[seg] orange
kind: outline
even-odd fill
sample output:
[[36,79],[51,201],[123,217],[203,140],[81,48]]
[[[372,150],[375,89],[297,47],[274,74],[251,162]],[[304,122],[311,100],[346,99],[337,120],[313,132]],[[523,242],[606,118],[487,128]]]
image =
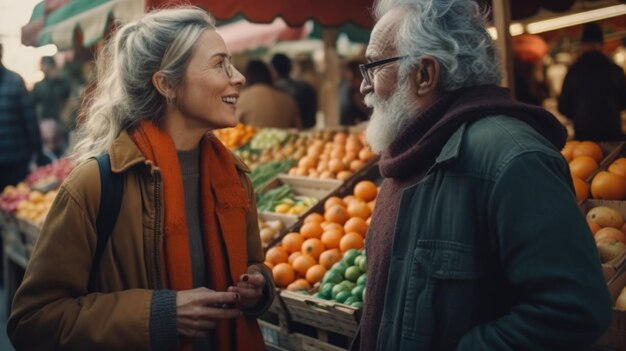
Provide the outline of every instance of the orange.
[[299,168],[310,169],[314,168],[317,166],[317,162],[315,158],[312,156],[303,156],[298,162],[298,166]]
[[334,143],[343,144],[346,142],[348,136],[343,132],[338,132],[333,138]]
[[277,286],[285,287],[291,283],[295,280],[295,272],[292,266],[287,263],[280,263],[272,269],[272,274],[275,282]]
[[304,223],[313,222],[315,222],[320,223],[324,221],[324,219],[322,215],[318,213],[311,213],[304,218]]
[[360,217],[351,217],[344,225],[344,231],[347,233],[351,232],[355,232],[359,234],[364,238],[366,234],[369,227],[365,220],[366,219],[364,219]]
[[323,277],[327,270],[323,265],[318,264],[311,267],[307,270],[305,278],[309,283],[314,284],[322,280]]
[[312,255],[305,254],[301,254],[294,259],[292,265],[295,271],[301,275],[302,276],[304,276],[309,268],[317,263],[316,259],[311,256]]
[[344,163],[339,159],[330,159],[328,163],[328,169],[335,174],[341,171],[346,170],[348,169],[347,165]]
[[364,248],[364,241],[363,237],[359,234],[354,232],[349,232],[344,235],[340,242],[340,249],[343,254],[350,249],[354,249],[358,250]]
[[324,203],[324,209],[326,210],[330,208],[330,207],[334,205],[338,205],[345,206],[345,205],[342,199],[336,196],[330,196]]
[[585,200],[589,195],[589,185],[583,180],[577,177],[573,176],[572,178],[575,190],[576,197],[576,201],[579,202]]
[[321,237],[321,240],[325,247],[328,249],[338,248],[339,246],[340,241],[343,236],[343,230],[333,229],[331,229],[324,232]]
[[328,269],[330,269],[335,263],[340,261],[342,257],[342,253],[336,248],[328,250],[327,250],[321,253],[319,258],[319,262],[320,264]]
[[288,285],[286,289],[290,291],[296,291],[307,290],[307,291],[311,289],[311,286],[309,282],[305,279],[300,278],[295,280],[295,281]]
[[358,198],[366,202],[372,201],[376,198],[378,191],[376,184],[368,180],[364,180],[357,183],[354,188],[354,195]]
[[312,239],[308,239],[303,243],[302,248],[302,253],[311,255],[313,258],[317,260],[322,252],[326,249],[324,245],[320,239],[314,238],[310,238]]
[[270,262],[265,261],[264,263],[271,271],[274,267],[274,264]]
[[303,254],[302,253],[301,251],[297,251],[299,252],[294,252],[289,255],[288,259],[288,263],[293,265],[293,260],[294,262],[295,258]]
[[590,156],[596,160],[597,162],[601,161],[604,155],[602,148],[596,143],[591,141],[582,141],[574,147],[574,149],[572,153],[572,157],[575,158],[579,156],[585,155]]
[[348,139],[346,143],[346,150],[352,152],[358,153],[363,147],[362,143],[357,139]]
[[347,208],[348,214],[352,217],[359,217],[363,219],[366,219],[371,216],[372,210],[367,203],[364,202],[360,200],[356,200],[358,201],[353,201],[349,204]]
[[356,200],[361,200],[352,195],[347,195],[342,199],[346,207],[352,202]]
[[581,142],[577,141],[567,141],[565,145],[561,152],[565,159],[569,162],[573,159],[573,156],[572,156],[575,146],[579,144]]
[[608,168],[608,171],[612,173],[620,175],[626,177],[626,158],[617,158]]
[[307,239],[312,238],[320,238],[323,232],[323,230],[320,224],[321,223],[313,222],[309,222],[303,224],[300,229],[300,234],[301,234],[303,238]]
[[374,211],[376,200],[373,200],[367,203],[368,205],[368,206],[372,212]]
[[569,164],[570,171],[573,177],[577,177],[581,179],[586,179],[598,168],[598,164],[593,158],[589,156],[583,155],[584,156],[579,156],[573,159]]
[[288,258],[288,253],[286,249],[281,246],[277,246],[270,248],[266,253],[266,261],[267,261],[274,264],[283,263],[287,262]]
[[591,193],[594,199],[617,200],[622,200],[626,198],[626,177],[625,177],[605,171],[601,171],[595,175],[591,183]]
[[334,205],[325,211],[324,216],[325,220],[332,222],[338,223],[342,225],[350,218],[346,208],[340,205]]
[[364,147],[364,148],[360,150],[358,155],[360,160],[364,162],[366,162],[370,160],[376,156],[370,149],[369,147]]
[[364,162],[358,159],[354,159],[356,160],[351,161],[349,165],[349,169],[353,172],[355,172],[362,168],[364,164]]
[[336,175],[336,179],[344,181],[351,177],[354,174],[350,171],[343,170],[345,171],[341,171]]
[[343,225],[333,222],[326,222],[326,221],[322,223],[322,229],[323,227],[324,231],[328,231],[332,229],[336,229],[340,231],[343,235]]
[[294,233],[289,233],[284,236],[281,242],[283,248],[285,248],[289,254],[290,253],[298,252],[301,250],[301,246],[304,241],[304,237],[301,234],[293,232]]

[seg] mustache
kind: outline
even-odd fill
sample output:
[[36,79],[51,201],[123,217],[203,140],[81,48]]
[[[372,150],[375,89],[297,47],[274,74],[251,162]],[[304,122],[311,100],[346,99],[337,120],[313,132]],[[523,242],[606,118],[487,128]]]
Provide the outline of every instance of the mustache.
[[365,104],[368,108],[374,108],[374,105],[381,105],[381,103],[379,99],[373,94],[375,93],[368,93],[368,94],[364,96],[364,100],[363,100]]

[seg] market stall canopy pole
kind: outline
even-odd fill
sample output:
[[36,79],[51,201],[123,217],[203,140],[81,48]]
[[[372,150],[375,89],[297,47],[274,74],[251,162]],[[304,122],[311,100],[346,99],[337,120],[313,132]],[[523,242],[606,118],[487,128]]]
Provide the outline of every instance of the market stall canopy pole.
[[500,59],[501,64],[502,82],[502,86],[510,88],[513,97],[515,93],[514,90],[513,73],[512,46],[511,35],[509,31],[509,28],[511,20],[511,9],[509,0],[493,1],[492,11],[497,34],[496,45]]
[[193,0],[189,1],[155,0],[146,0],[146,8],[157,8],[172,7],[178,4],[191,4],[203,8],[212,14],[218,20],[228,20],[241,13],[249,22],[264,23],[272,23],[276,17],[280,17],[290,26],[303,26],[307,20],[315,19],[324,27],[336,27],[349,22],[364,28],[373,28],[373,21],[371,10],[373,0],[276,0],[231,0],[227,1],[221,0]]

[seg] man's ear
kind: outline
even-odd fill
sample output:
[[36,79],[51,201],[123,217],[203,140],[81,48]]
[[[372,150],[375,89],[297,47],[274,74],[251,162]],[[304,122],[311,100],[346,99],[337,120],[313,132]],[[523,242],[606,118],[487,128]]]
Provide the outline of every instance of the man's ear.
[[415,74],[415,89],[418,96],[422,96],[427,95],[433,92],[437,92],[439,88],[439,82],[441,67],[437,60],[430,56],[425,56],[421,58],[421,63],[417,68]]
[[157,72],[152,75],[152,83],[159,93],[163,96],[168,99],[175,99],[176,95],[175,91],[170,85],[168,80],[162,72]]

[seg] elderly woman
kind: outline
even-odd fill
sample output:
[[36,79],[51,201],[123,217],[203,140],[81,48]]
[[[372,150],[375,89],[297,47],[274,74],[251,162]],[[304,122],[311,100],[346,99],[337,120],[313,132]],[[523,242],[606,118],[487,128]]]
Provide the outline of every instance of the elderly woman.
[[[229,152],[210,132],[215,129],[235,126],[238,92],[245,79],[231,64],[227,47],[215,30],[213,18],[199,8],[183,7],[150,12],[138,21],[121,27],[107,44],[98,60],[98,86],[88,107],[87,120],[82,126],[82,140],[76,148],[79,165],[61,187],[44,225],[21,286],[16,294],[8,324],[8,334],[17,350],[254,350],[265,348],[255,317],[266,310],[273,298],[271,274],[264,266],[253,193],[246,166]],[[95,226],[100,196],[98,164],[93,158],[104,153],[109,153],[112,173],[123,173],[124,192],[118,217],[94,276],[89,275],[97,239]]]

